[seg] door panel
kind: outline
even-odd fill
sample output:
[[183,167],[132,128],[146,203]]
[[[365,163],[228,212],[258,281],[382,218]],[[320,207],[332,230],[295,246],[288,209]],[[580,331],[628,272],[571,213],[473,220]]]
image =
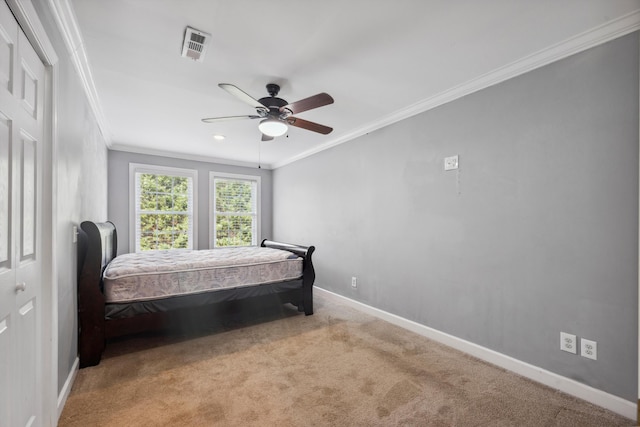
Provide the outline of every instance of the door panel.
[[[18,397],[22,403],[19,406],[21,412],[17,421],[16,425],[21,426],[32,426],[37,417],[39,400],[36,398],[37,382],[37,371],[36,367],[37,359],[36,348],[31,339],[17,339],[20,356],[16,364],[16,370],[19,374]],[[37,315],[34,299],[30,299],[29,301],[18,309],[18,315],[16,319],[16,326],[15,330],[19,332],[20,336],[34,337],[38,336]]]
[[5,270],[10,268],[9,262],[10,260],[10,252],[11,230],[9,225],[11,220],[11,210],[10,189],[12,185],[10,141],[11,137],[11,129],[9,120],[4,116],[0,114],[0,273]]
[[11,420],[11,405],[12,399],[10,385],[12,380],[11,363],[13,357],[11,344],[12,342],[11,336],[12,331],[11,326],[11,318],[10,315],[0,320],[0,420]]
[[12,71],[13,45],[10,40],[7,40],[2,32],[0,32],[0,87],[7,89],[12,86],[11,81]]
[[13,86],[12,79],[14,67],[15,50],[17,31],[18,25],[13,16],[4,2],[0,7],[0,39],[0,88],[10,92]]
[[36,184],[37,180],[36,169],[36,142],[23,135],[21,139],[22,156],[21,157],[21,203],[21,246],[20,250],[21,262],[33,259],[35,255],[36,221]]
[[25,63],[21,63],[21,98],[24,108],[32,117],[37,119],[37,107],[38,81],[36,76],[32,70]]

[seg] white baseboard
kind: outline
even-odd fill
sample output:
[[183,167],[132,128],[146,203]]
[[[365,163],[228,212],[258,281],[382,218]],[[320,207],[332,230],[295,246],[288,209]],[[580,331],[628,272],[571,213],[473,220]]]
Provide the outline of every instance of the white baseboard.
[[321,288],[314,287],[314,290],[330,298],[335,298],[344,303],[361,311],[458,350],[537,382],[607,409],[630,419],[636,420],[637,414],[637,406],[635,402],[631,402],[619,397],[581,383],[492,350],[390,313],[370,306]]
[[68,376],[58,397],[57,406],[57,419],[59,419],[62,413],[63,409],[71,390],[79,369],[79,358],[76,358],[73,364]]

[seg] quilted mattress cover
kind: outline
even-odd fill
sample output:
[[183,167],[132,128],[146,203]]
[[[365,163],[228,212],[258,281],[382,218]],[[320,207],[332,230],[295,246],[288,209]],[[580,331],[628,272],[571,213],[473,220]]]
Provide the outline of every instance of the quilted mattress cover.
[[243,247],[239,248],[225,248],[206,250],[163,250],[121,255],[112,260],[104,271],[103,280],[106,303],[117,303],[143,301],[214,291],[218,289],[237,288],[297,279],[302,276],[303,262],[302,258],[288,251],[262,247]]

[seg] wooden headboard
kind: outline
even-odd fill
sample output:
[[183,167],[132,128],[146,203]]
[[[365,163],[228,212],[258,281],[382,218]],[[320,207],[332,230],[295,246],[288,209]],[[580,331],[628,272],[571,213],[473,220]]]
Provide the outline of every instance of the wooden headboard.
[[81,365],[88,366],[93,356],[88,354],[82,354],[83,349],[96,348],[104,349],[105,326],[104,311],[105,300],[102,291],[102,273],[111,260],[115,258],[117,253],[117,235],[115,226],[112,222],[95,223],[88,220],[81,223],[78,238],[78,305],[79,327],[78,336]]
[[[92,263],[100,262],[101,272],[112,259],[116,257],[117,249],[117,233],[114,224],[109,221],[101,223],[96,223],[89,221],[83,221],[79,231],[79,261],[78,266],[79,268],[87,262]],[[93,251],[88,254],[87,250]]]

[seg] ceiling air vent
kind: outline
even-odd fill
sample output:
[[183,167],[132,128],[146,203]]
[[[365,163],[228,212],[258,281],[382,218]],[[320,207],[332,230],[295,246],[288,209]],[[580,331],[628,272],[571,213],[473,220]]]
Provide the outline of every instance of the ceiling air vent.
[[211,36],[210,34],[188,27],[187,26],[185,34],[182,51],[182,56],[192,59],[198,62],[203,62],[207,45]]

